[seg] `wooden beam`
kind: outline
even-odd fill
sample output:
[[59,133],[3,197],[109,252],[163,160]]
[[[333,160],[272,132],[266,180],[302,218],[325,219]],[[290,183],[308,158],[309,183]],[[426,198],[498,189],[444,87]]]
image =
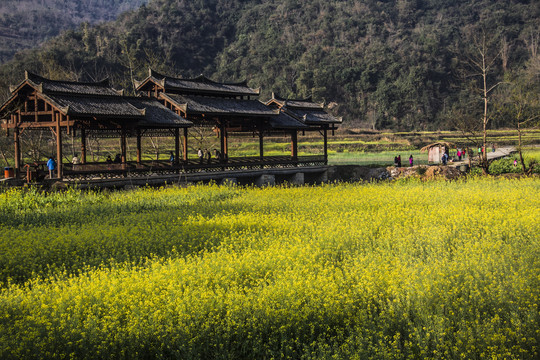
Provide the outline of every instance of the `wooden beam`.
[[328,130],[327,128],[324,128],[323,132],[324,144],[324,156],[325,162],[327,165],[328,159],[328,138],[327,134]]
[[[5,128],[9,128],[11,129],[18,128],[22,129],[31,128],[37,128],[56,127],[57,123],[57,121],[52,121],[54,122],[37,122],[39,123],[31,122],[23,122],[19,124],[14,123],[12,124],[6,124]],[[60,126],[62,127],[73,126],[75,125],[75,121],[71,120],[69,121],[60,121]]]
[[81,130],[81,162],[82,164],[86,164],[87,152],[87,146],[86,131],[83,127]]
[[[38,122],[38,102],[37,95],[34,99],[34,112],[35,122]],[[53,117],[53,122],[54,120],[54,114],[52,115]]]
[[263,160],[264,156],[264,151],[263,140],[264,134],[262,130],[263,129],[259,129],[259,149],[260,155],[259,155],[261,160]]
[[27,111],[21,112],[22,117],[23,116],[30,116],[43,115],[47,115],[54,116],[54,112],[51,108],[51,110],[40,111],[34,112],[29,112]]
[[296,130],[293,130],[291,133],[291,155],[294,160],[297,160],[298,156],[298,135]]
[[14,153],[15,161],[14,165],[15,169],[15,175],[17,178],[20,174],[20,170],[21,154],[20,144],[19,129],[15,127],[14,132]]
[[61,123],[61,119],[62,115],[59,113],[56,114],[57,122],[56,128],[57,142],[57,177],[61,179],[63,175],[63,169],[62,156],[63,158],[62,149],[62,144]]
[[188,129],[186,128],[184,128],[183,139],[183,159],[186,163],[188,160]]
[[220,159],[222,162],[225,158],[226,144],[225,131],[225,127],[223,123],[221,123],[219,124],[220,132]]
[[124,165],[126,163],[127,153],[127,139],[126,132],[125,128],[122,128],[121,131],[121,160]]
[[137,164],[141,164],[142,158],[142,154],[141,135],[141,131],[142,130],[138,129],[136,131],[136,138],[137,156]]
[[174,164],[177,165],[179,164],[180,150],[180,130],[179,128],[175,128],[174,130],[175,142],[175,153]]

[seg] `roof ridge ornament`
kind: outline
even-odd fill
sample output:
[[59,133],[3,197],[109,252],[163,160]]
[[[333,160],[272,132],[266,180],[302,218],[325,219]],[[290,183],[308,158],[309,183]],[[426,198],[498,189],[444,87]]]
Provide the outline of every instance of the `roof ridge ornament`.
[[149,68],[149,77],[153,77],[158,79],[162,79],[166,78],[166,76],[154,70],[150,67]]

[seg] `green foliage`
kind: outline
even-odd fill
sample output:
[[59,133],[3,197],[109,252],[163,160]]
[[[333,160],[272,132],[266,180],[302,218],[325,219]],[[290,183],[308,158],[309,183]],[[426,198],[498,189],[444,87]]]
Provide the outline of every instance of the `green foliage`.
[[12,58],[16,51],[37,46],[47,39],[56,36],[62,31],[76,28],[82,23],[96,23],[113,20],[121,13],[139,7],[149,1],[146,0],[34,0],[1,0],[0,5],[0,63],[6,62]]
[[503,159],[497,160],[491,163],[489,167],[489,173],[493,175],[498,175],[508,173],[522,173],[521,163],[514,165],[514,158],[509,158],[507,159]]
[[[465,84],[455,76],[467,42],[459,36],[464,29],[483,24],[503,35],[512,47],[507,59],[508,66],[520,66],[530,58],[530,39],[535,39],[539,14],[535,2],[483,0],[442,2],[438,0],[416,1],[401,0],[383,1],[312,1],[300,3],[295,0],[265,1],[215,0],[201,1],[155,0],[136,11],[123,15],[115,22],[68,32],[49,42],[41,49],[17,55],[13,61],[0,68],[0,85],[7,97],[7,85],[20,81],[24,68],[49,76],[86,80],[95,80],[110,76],[117,86],[133,91],[131,73],[140,80],[146,76],[148,65],[158,70],[189,77],[204,73],[220,81],[248,80],[252,87],[262,87],[262,99],[268,98],[272,91],[287,97],[313,97],[315,101],[338,104],[332,110],[350,125],[404,130],[450,128],[445,115],[454,103],[463,104],[472,100],[469,92],[461,91]],[[504,70],[499,62],[494,71],[494,82],[502,78]],[[497,123],[502,126],[509,122],[507,118]]]
[[[493,175],[497,175],[509,173],[523,173],[522,166],[518,155],[514,155],[514,156],[510,158],[506,158],[494,161],[490,164],[489,169],[489,173]],[[540,169],[538,156],[535,156],[534,152],[527,152],[524,158],[526,168],[529,169],[532,165],[532,173],[540,173]],[[516,160],[518,164],[514,165],[514,160]]]

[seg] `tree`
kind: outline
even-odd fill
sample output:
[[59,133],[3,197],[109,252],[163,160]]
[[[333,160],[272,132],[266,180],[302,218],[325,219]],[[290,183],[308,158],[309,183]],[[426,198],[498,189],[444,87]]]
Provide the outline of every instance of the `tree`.
[[[480,119],[482,138],[482,152],[479,161],[485,175],[489,170],[489,166],[487,158],[487,134],[488,126],[494,115],[490,106],[489,106],[493,91],[502,83],[495,80],[497,78],[496,73],[498,63],[501,57],[502,50],[500,48],[500,34],[491,32],[489,34],[485,27],[478,30],[473,28],[467,30],[461,40],[470,44],[463,56],[462,80],[468,85],[472,94],[474,106],[481,106],[481,119]],[[481,103],[475,100],[481,97]]]
[[508,117],[511,121],[516,129],[518,136],[518,144],[517,148],[520,159],[520,163],[524,173],[528,174],[532,173],[535,164],[533,162],[527,167],[524,160],[523,153],[523,143],[522,139],[525,129],[540,126],[540,56],[536,55],[535,57],[531,58],[525,67],[516,73],[509,76],[508,85],[502,88],[497,95],[499,116]]

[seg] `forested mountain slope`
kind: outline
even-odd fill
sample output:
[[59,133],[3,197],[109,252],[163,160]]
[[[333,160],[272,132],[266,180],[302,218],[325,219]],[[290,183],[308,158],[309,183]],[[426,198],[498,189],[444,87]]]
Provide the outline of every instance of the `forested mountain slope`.
[[536,0],[360,0],[356,1],[318,0],[307,1],[289,0],[151,0],[147,6],[121,16],[116,21],[65,33],[49,42],[40,49],[17,55],[14,60],[0,68],[0,84],[6,90],[8,84],[20,81],[24,69],[35,71],[46,76],[82,80],[96,80],[108,75],[119,86],[132,91],[133,78],[145,78],[149,66],[159,71],[188,77],[203,73],[217,80],[228,81],[248,80],[252,87],[262,87],[262,98],[268,97],[272,91],[286,97],[302,97],[313,96],[315,100],[337,105],[332,108],[350,124],[361,124],[378,128],[419,129],[439,127],[451,104],[467,96],[463,91],[463,79],[459,76],[461,64],[466,54],[474,51],[472,39],[483,31],[492,41],[492,49],[498,56],[490,76],[500,80],[507,71],[521,67],[532,57],[537,56],[539,34],[540,3]]
[[10,60],[16,51],[37,46],[46,39],[57,35],[62,31],[76,28],[81,23],[86,22],[91,24],[99,22],[114,20],[120,13],[139,7],[149,0],[1,0],[0,5],[0,63]]

